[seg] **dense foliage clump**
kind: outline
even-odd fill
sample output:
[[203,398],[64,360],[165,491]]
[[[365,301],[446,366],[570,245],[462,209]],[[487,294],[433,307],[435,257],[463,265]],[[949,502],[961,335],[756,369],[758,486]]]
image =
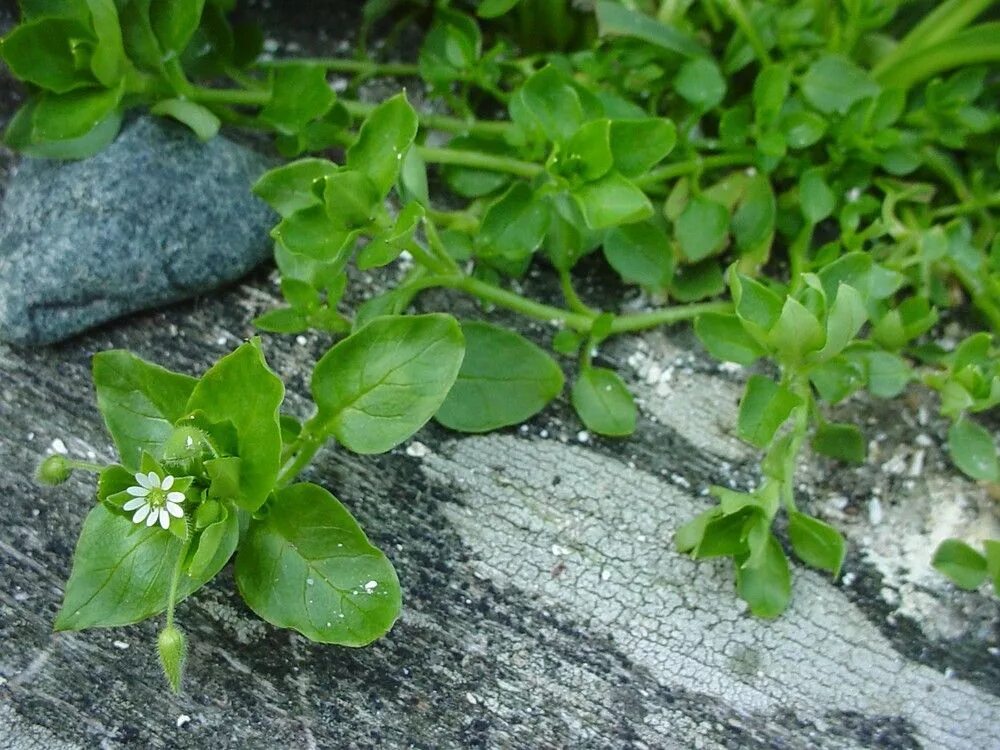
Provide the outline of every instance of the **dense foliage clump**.
[[[281,216],[272,233],[285,304],[255,321],[262,330],[286,334],[315,328],[343,338],[318,362],[311,382],[316,414],[303,423],[280,413],[284,387],[265,365],[259,341],[246,343],[197,379],[164,370],[124,352],[102,352],[93,363],[99,404],[122,461],[100,469],[98,503],[87,517],[57,628],[121,625],[168,612],[160,654],[172,683],[179,680],[185,641],[172,619],[174,604],[212,578],[235,552],[237,584],[249,605],[265,619],[323,642],[362,646],[387,631],[399,612],[401,593],[392,567],[329,491],[294,479],[326,439],[361,454],[391,450],[432,418],[458,432],[483,432],[521,423],[543,409],[566,386],[562,363],[516,332],[490,322],[408,312],[423,290],[445,288],[553,325],[551,348],[574,363],[569,397],[583,425],[597,434],[625,437],[636,429],[637,409],[625,382],[612,370],[593,364],[593,353],[611,336],[687,320],[713,357],[754,367],[740,405],[737,433],[763,452],[760,483],[749,493],[716,487],[717,505],[680,528],[673,543],[685,554],[733,558],[738,593],[758,616],[777,617],[790,601],[790,568],[774,522],[783,516],[792,553],[805,563],[837,576],[845,555],[842,535],[795,504],[795,469],[804,448],[850,464],[865,461],[867,441],[858,425],[828,421],[825,409],[860,391],[891,399],[915,382],[938,393],[953,465],[974,481],[1000,482],[998,447],[981,414],[1000,404],[1000,247],[993,210],[1000,201],[996,60],[1000,57],[1000,25],[989,0],[790,2],[755,0],[598,0],[370,1],[362,36],[424,30],[417,61],[376,62],[361,51],[356,59],[265,59],[260,30],[230,21],[234,3],[226,0],[22,0],[23,22],[1,41],[0,56],[32,93],[5,132],[8,144],[36,157],[84,158],[110,143],[130,107],[174,118],[207,140],[224,125],[269,131],[288,162],[263,176],[253,190]],[[576,292],[573,268],[594,253],[656,305],[640,312],[599,308]],[[1000,542],[987,542],[983,553],[952,539],[939,547],[934,564],[960,586],[1000,585]],[[416,112],[403,92],[375,105],[333,93],[330,73],[351,75],[348,93],[370,77],[399,78],[428,92],[434,113]],[[405,254],[413,261],[399,281],[354,309],[343,304],[349,270],[385,267]],[[559,280],[565,304],[554,305],[524,296],[515,282],[537,263]],[[970,335],[946,350],[929,336],[944,316],[960,319]],[[54,458],[40,478],[60,482],[79,462]]]

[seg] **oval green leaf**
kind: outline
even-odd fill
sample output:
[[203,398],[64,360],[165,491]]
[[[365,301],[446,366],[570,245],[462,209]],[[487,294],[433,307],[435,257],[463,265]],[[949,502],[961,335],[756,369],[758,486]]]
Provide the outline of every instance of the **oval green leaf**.
[[444,426],[457,431],[480,433],[523,422],[541,410],[562,391],[564,380],[563,374],[556,362],[537,346],[513,331],[481,322],[464,322],[462,326],[466,350],[458,378],[434,418]]
[[354,647],[364,646],[388,632],[399,615],[402,602],[398,579],[391,563],[368,539],[353,517],[335,497],[317,485],[301,483],[277,492],[266,518],[251,522],[247,535],[237,555],[235,567],[236,582],[245,601],[261,617],[276,626],[294,629],[314,641]]
[[611,369],[591,367],[583,370],[572,388],[572,403],[578,415],[588,429],[599,434],[609,436],[626,436],[634,433],[637,417],[637,410],[633,397],[620,377]]
[[315,421],[321,433],[331,434],[347,448],[357,453],[370,454],[388,451],[415,433],[437,412],[455,381],[462,362],[464,350],[462,331],[453,317],[442,314],[396,316],[377,318],[331,348],[317,364],[312,380],[312,390],[318,411]]

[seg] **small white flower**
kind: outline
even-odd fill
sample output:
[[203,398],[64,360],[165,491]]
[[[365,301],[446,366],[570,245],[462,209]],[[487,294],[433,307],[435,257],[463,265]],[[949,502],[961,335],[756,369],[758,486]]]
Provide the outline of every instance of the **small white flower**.
[[184,513],[181,504],[186,496],[180,491],[170,491],[174,483],[174,476],[167,475],[161,479],[156,472],[151,471],[147,473],[138,472],[134,475],[138,485],[130,487],[125,491],[133,497],[122,506],[125,511],[135,511],[131,521],[137,524],[145,522],[149,528],[158,522],[164,530],[169,528],[171,516],[181,518]]

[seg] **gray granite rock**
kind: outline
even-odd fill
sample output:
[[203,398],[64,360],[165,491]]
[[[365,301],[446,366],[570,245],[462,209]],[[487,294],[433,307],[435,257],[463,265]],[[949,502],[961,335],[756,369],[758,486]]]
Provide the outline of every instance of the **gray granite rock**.
[[276,216],[250,192],[251,183],[269,166],[265,157],[222,137],[201,144],[183,127],[151,118],[140,118],[130,123],[112,145],[91,159],[75,162],[23,159],[11,179],[0,212],[0,339],[19,344],[44,344],[59,341],[95,325],[126,314],[186,298],[241,277],[271,255],[268,231]]

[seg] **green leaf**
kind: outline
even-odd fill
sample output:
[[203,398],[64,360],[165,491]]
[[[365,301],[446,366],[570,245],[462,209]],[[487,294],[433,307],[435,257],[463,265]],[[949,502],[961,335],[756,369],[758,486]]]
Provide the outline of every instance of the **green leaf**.
[[291,216],[301,209],[319,205],[323,202],[314,188],[317,181],[338,171],[339,167],[328,160],[315,158],[305,158],[268,171],[253,185],[253,192],[267,203],[283,217]]
[[96,79],[109,88],[115,87],[125,73],[126,61],[118,12],[114,0],[87,0],[87,5],[90,11],[92,26],[98,38],[90,60],[90,67]]
[[165,99],[155,104],[149,111],[153,114],[170,117],[186,125],[203,141],[209,140],[217,134],[221,124],[220,120],[211,110],[197,103],[184,99]]
[[1000,461],[993,435],[987,430],[966,416],[953,423],[948,432],[948,448],[953,462],[963,473],[975,479],[985,481],[1000,481]]
[[361,454],[381,453],[391,449],[414,434],[437,412],[456,380],[464,353],[463,336],[458,323],[446,314],[377,318],[331,348],[319,361],[312,376],[312,392],[319,411],[315,418],[320,434],[331,434],[348,449]]
[[726,83],[721,71],[714,61],[706,57],[699,57],[683,63],[674,81],[674,87],[678,94],[701,111],[708,111],[722,102],[726,92]]
[[811,381],[822,399],[831,404],[836,404],[860,388],[863,384],[864,376],[857,366],[842,356],[838,356],[817,366],[811,367],[809,375]]
[[121,92],[117,89],[80,89],[64,94],[45,93],[38,100],[33,113],[33,136],[36,140],[55,141],[77,139],[90,133],[117,109]]
[[737,317],[733,314],[705,313],[697,317],[695,324],[695,333],[712,356],[720,360],[734,362],[743,365],[749,365],[765,354],[764,349],[747,332]]
[[815,224],[830,216],[834,210],[836,201],[832,192],[825,181],[823,167],[817,167],[803,171],[799,181],[799,197],[800,207],[803,215],[810,223]]
[[513,185],[503,195],[490,205],[481,223],[475,243],[485,256],[497,256],[514,261],[527,258],[542,244],[550,219],[547,203],[536,200],[530,187],[521,181]]
[[615,171],[600,180],[583,185],[571,193],[578,204],[588,226],[593,229],[605,229],[649,218],[653,213],[652,205],[644,192],[629,180]]
[[435,88],[444,88],[454,82],[465,80],[474,75],[476,66],[481,54],[482,40],[478,24],[470,16],[441,6],[435,13],[435,22],[425,37],[419,53],[418,60],[420,76]]
[[238,454],[241,459],[239,506],[250,511],[258,510],[272,490],[280,468],[281,440],[278,411],[284,397],[284,383],[268,368],[262,353],[259,339],[253,339],[221,359],[206,372],[193,391],[187,405],[188,413],[199,409],[208,420],[215,422],[229,421],[236,430]]
[[416,202],[424,206],[430,206],[427,167],[425,161],[416,147],[410,147],[403,159],[397,189],[401,201],[405,204]]
[[150,24],[162,50],[168,58],[179,55],[186,47],[199,26],[205,0],[152,0],[149,4],[149,16]]
[[751,179],[748,184],[732,219],[732,228],[737,247],[744,251],[751,250],[772,236],[775,230],[776,202],[769,178],[759,174]]
[[288,334],[301,332],[309,329],[308,316],[300,310],[289,307],[270,310],[254,319],[253,325],[259,329],[268,332]]
[[573,387],[571,396],[574,408],[586,427],[597,434],[609,436],[628,436],[635,431],[637,416],[637,409],[633,398],[626,385],[613,370],[596,367],[588,367],[581,371]]
[[75,50],[79,41],[94,43],[94,34],[79,21],[68,18],[41,18],[16,27],[0,41],[0,56],[17,78],[55,93],[66,93],[79,88],[94,86],[97,82],[89,69],[81,69]]
[[318,205],[304,208],[285,218],[272,230],[271,236],[292,253],[302,255],[315,260],[335,262],[340,267],[347,261],[343,251],[352,243],[356,235],[331,219],[325,206]]
[[419,124],[416,113],[408,102],[404,93],[400,93],[379,105],[366,119],[362,125],[357,141],[346,151],[347,166],[366,174],[378,188],[380,197],[386,196],[399,177],[403,157],[414,141]]
[[611,0],[599,0],[594,4],[600,36],[625,36],[645,41],[662,49],[689,57],[697,57],[707,54],[705,49],[696,39],[673,26],[662,23],[637,10],[629,8]]
[[607,173],[613,165],[610,140],[610,119],[598,119],[586,123],[569,139],[554,166],[560,174],[571,180],[590,181],[598,179]]
[[[459,195],[466,198],[476,198],[486,196],[507,186],[511,180],[511,176],[503,173],[489,170],[475,169],[458,165],[440,165],[441,172],[449,188]],[[495,140],[462,135],[454,138],[448,143],[448,148],[460,151],[477,151],[489,154],[505,155],[504,143]]]
[[120,27],[122,31],[124,47],[128,58],[138,67],[144,70],[162,75],[163,69],[164,55],[150,21],[150,8],[151,0],[130,0],[120,10]]
[[748,562],[736,566],[737,589],[740,597],[747,601],[752,613],[756,616],[770,619],[779,616],[787,607],[791,593],[791,579],[787,559],[778,541],[772,533],[768,535],[754,566]]
[[809,103],[821,112],[845,114],[853,104],[863,99],[878,96],[880,89],[867,73],[845,57],[834,55],[823,55],[810,65],[802,79],[801,84],[803,94]]
[[932,565],[959,587],[966,590],[976,590],[988,577],[988,566],[986,558],[967,544],[957,539],[945,539],[938,547],[933,556]]
[[880,351],[853,351],[849,350],[845,353],[849,359],[859,362],[864,370],[868,391],[873,395],[880,398],[893,398],[901,393],[913,377],[913,371],[909,364],[901,357],[890,352]]
[[[745,553],[747,549],[746,538],[749,527],[762,516],[760,509],[751,502],[749,502],[728,512],[722,511],[708,521],[698,544],[691,554],[696,559],[702,559],[725,556],[738,556]],[[751,496],[742,496],[749,501]]]
[[689,261],[697,262],[722,250],[727,238],[729,225],[729,214],[725,206],[702,196],[698,196],[691,199],[679,217],[675,226],[676,236],[682,252]]
[[772,440],[776,432],[787,419],[793,410],[801,404],[801,399],[785,387],[761,375],[752,375],[740,404],[738,423],[738,431],[741,438],[760,448],[764,447]]
[[760,332],[767,333],[775,324],[781,315],[783,308],[783,303],[781,297],[773,291],[756,280],[738,273],[731,273],[730,280],[737,314],[741,319],[757,328]]
[[845,284],[840,284],[832,306],[827,313],[825,342],[821,350],[810,358],[810,362],[824,362],[837,355],[852,341],[866,322],[868,317],[864,302],[857,290]]
[[8,146],[26,155],[41,158],[66,159],[81,159],[89,157],[99,152],[113,142],[119,131],[123,119],[121,110],[117,109],[111,112],[88,132],[75,138],[52,141],[36,141],[34,131],[33,116],[38,104],[38,100],[30,100],[12,118],[4,134],[4,140]]
[[92,367],[98,406],[126,469],[133,472],[139,469],[141,455],[145,451],[155,456],[162,455],[162,447],[173,431],[175,422],[187,413],[186,404],[197,382],[194,378],[173,372],[146,362],[127,351],[113,350],[95,354]]
[[236,582],[245,601],[258,615],[275,626],[294,629],[316,642],[358,647],[366,645],[388,632],[401,612],[401,594],[398,579],[392,565],[382,552],[371,544],[354,518],[334,496],[316,484],[300,483],[279,491],[264,518],[252,522],[237,555],[235,567]]
[[790,113],[783,117],[780,124],[781,129],[788,147],[794,149],[806,148],[815,144],[822,138],[826,131],[827,125],[826,120],[821,116],[809,111],[799,111]]
[[362,172],[351,169],[343,169],[323,177],[323,194],[327,216],[342,229],[349,230],[366,228],[372,221],[381,201],[377,186]]
[[271,98],[259,113],[259,119],[271,125],[280,133],[291,134],[297,133],[309,122],[321,117],[328,112],[333,105],[336,97],[326,78],[326,69],[320,66],[307,64],[286,64],[274,69],[271,85]]
[[818,453],[838,460],[856,464],[862,464],[866,458],[867,446],[864,437],[859,428],[852,424],[840,423],[828,423],[820,426],[815,433],[812,440],[812,447]]
[[795,363],[802,361],[806,354],[817,351],[823,346],[826,335],[815,315],[793,297],[788,296],[785,300],[781,314],[768,333],[768,340],[782,362]]
[[786,64],[769,64],[762,69],[755,80],[752,95],[756,122],[760,125],[768,126],[777,118],[788,96],[792,75],[791,67]]
[[465,344],[465,356],[455,382],[435,416],[436,420],[447,428],[463,432],[484,432],[523,422],[541,410],[561,392],[564,382],[562,371],[554,360],[541,349],[514,331],[480,322],[463,322],[462,328]]
[[522,0],[484,0],[479,5],[476,11],[477,15],[482,18],[495,18],[504,15],[517,5]]
[[677,141],[676,128],[673,122],[665,118],[637,118],[635,119],[616,119],[611,122],[610,131],[610,145],[615,167],[625,177],[634,178],[645,174],[669,154],[673,149]]
[[187,574],[194,579],[212,576],[222,568],[236,550],[239,539],[239,522],[235,509],[228,509],[225,504],[220,504],[222,518],[206,526],[197,537],[194,553],[187,567]]
[[626,283],[637,284],[649,289],[662,290],[668,288],[672,280],[674,271],[674,262],[673,251],[667,234],[656,224],[651,221],[643,221],[616,227],[607,233],[603,246],[603,253],[608,262]]
[[578,130],[584,119],[583,109],[577,92],[564,78],[556,67],[549,65],[532,75],[524,84],[522,88],[523,102],[549,140],[555,142],[562,142],[567,140]]
[[718,295],[725,291],[726,286],[720,266],[716,261],[710,259],[697,264],[679,266],[675,272],[670,291],[677,302],[691,302]]
[[677,550],[683,553],[693,553],[704,537],[708,524],[720,516],[721,511],[718,507],[714,507],[699,514],[676,530],[674,537],[674,543]]
[[[91,509],[85,521],[77,544],[72,571],[65,587],[64,601],[54,624],[56,631],[81,630],[86,628],[120,626],[141,621],[164,611],[167,607],[172,574],[184,543],[174,535],[157,526],[151,527],[134,523],[99,503]],[[226,563],[218,556],[195,577],[182,572],[179,583],[177,601],[182,600],[210,580]]]

